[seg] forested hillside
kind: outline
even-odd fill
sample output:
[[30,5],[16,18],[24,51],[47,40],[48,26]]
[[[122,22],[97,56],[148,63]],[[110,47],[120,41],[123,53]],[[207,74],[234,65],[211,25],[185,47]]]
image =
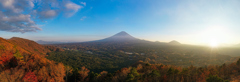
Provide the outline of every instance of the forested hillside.
[[8,40],[9,42],[22,48],[23,49],[27,50],[28,52],[42,55],[48,53],[46,52],[50,52],[50,50],[39,44],[33,41],[21,38],[17,37],[14,37]]
[[[64,66],[62,63],[58,63],[58,64],[53,61],[50,61],[43,56],[45,55],[40,55],[39,53],[45,54],[44,53],[44,51],[50,51],[50,50],[45,49],[43,46],[39,45],[30,45],[36,43],[28,42],[29,40],[20,39],[20,40],[15,38],[13,42],[13,39],[7,40],[0,38],[0,82],[36,82],[40,81],[47,82],[64,82],[65,70]],[[36,52],[38,51],[43,51],[43,52]]]

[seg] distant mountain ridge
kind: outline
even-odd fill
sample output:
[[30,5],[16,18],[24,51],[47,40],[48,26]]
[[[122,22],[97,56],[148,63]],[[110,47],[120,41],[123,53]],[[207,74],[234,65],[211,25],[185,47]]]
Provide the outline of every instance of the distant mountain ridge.
[[91,41],[83,42],[65,42],[49,41],[45,41],[41,40],[35,41],[39,44],[47,44],[45,45],[52,44],[72,44],[81,43],[98,42],[102,43],[103,41],[103,43],[108,42],[113,43],[118,42],[116,43],[121,42],[127,42],[134,43],[149,44],[156,43],[156,42],[163,45],[181,45],[181,43],[175,40],[172,41],[168,43],[164,42],[158,42],[160,41],[152,42],[147,40],[143,40],[136,38],[132,36],[126,32],[124,31],[122,31],[114,35],[103,39]]
[[139,39],[138,39],[132,36],[126,32],[124,31],[122,31],[112,36],[101,40],[96,40],[99,41],[103,42],[108,41],[112,41],[119,42],[126,41],[130,41],[141,40]]
[[181,43],[175,40],[171,41],[170,40],[169,44],[177,45],[181,44]]
[[63,42],[53,41],[49,41],[37,40],[39,41],[35,41],[39,44],[56,44],[67,43],[69,42]]

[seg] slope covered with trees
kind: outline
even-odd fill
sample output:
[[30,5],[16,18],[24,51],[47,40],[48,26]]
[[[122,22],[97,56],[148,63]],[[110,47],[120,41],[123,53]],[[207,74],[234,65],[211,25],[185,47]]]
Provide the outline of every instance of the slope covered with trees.
[[[41,55],[38,53],[32,52],[32,49],[37,49],[34,47],[39,47],[39,50],[45,48],[43,47],[30,45],[26,45],[26,44],[30,44],[32,43],[27,41],[29,40],[23,40],[25,39],[19,40],[26,43],[25,45],[24,43],[20,45],[19,44],[17,39],[15,43],[11,40],[6,40],[2,38],[0,38],[0,82],[23,82],[21,81],[28,82],[46,81],[49,82],[64,82],[65,70],[64,66],[62,63],[58,63],[58,64],[53,61],[50,61],[43,56],[45,55]],[[22,49],[22,46],[26,46],[24,47]]]
[[33,41],[21,38],[16,37],[12,37],[14,38],[8,39],[9,42],[22,48],[23,49],[27,50],[28,52],[42,55],[48,53],[46,52],[50,52],[50,50],[46,48],[46,47],[39,44]]
[[240,72],[239,74],[240,68],[240,58],[238,61],[230,64],[223,64],[219,66],[217,65],[212,65],[204,67],[199,67],[191,66],[184,68],[177,66],[158,64],[151,64],[140,61],[129,67],[123,68],[113,73],[108,73],[107,71],[103,71],[99,73],[95,73],[84,67],[83,67],[79,69],[75,69],[68,67],[66,71],[66,81],[72,82],[76,81],[81,82],[239,82]]

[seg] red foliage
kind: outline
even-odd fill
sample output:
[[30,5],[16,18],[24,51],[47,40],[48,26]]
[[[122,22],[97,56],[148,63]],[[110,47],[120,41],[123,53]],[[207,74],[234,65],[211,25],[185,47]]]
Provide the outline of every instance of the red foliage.
[[3,64],[7,64],[5,63],[9,62],[9,60],[13,57],[13,53],[9,52],[10,53],[3,53],[0,58],[0,65]]
[[121,71],[128,70],[128,68],[122,68]]
[[26,73],[23,79],[24,82],[37,82],[38,81],[36,76],[33,72],[30,72]]
[[151,69],[153,69],[157,70],[157,67],[155,65],[151,65]]

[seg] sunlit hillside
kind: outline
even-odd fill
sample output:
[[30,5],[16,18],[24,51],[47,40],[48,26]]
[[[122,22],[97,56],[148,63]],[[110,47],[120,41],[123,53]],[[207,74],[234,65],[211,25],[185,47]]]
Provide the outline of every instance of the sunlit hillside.
[[[53,61],[51,61],[47,59],[42,55],[35,51],[42,51],[46,50],[50,51],[42,46],[32,41],[24,39],[18,38],[16,38],[13,40],[22,41],[17,44],[13,44],[12,39],[8,40],[7,40],[0,38],[0,81],[3,82],[22,82],[20,81],[29,82],[46,81],[50,82],[51,81],[60,82],[64,82],[65,70],[64,65],[61,63],[58,64]],[[17,45],[19,44],[33,44],[31,45],[22,47],[20,47],[24,45]],[[34,45],[36,45],[42,48],[35,48]],[[43,53],[45,52],[40,52]]]

